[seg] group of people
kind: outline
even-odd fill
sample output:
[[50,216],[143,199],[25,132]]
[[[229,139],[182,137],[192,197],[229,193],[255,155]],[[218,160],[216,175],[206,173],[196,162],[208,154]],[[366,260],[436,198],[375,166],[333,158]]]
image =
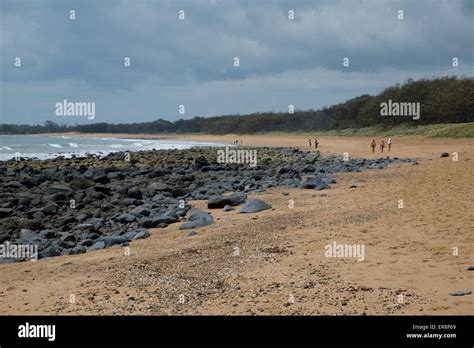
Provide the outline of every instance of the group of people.
[[[392,138],[390,138],[387,140],[387,144],[386,144],[385,143],[383,139],[381,141],[379,145],[380,149],[380,152],[384,152],[384,149],[386,145],[389,147],[388,148],[388,152],[392,151],[391,150],[392,144]],[[373,154],[375,151],[375,149],[377,145],[375,139],[373,139],[370,146],[371,146],[372,152]]]
[[[314,138],[314,148],[317,149],[319,145],[319,143],[317,139],[318,138]],[[309,144],[309,147],[311,150],[312,146],[312,140],[310,137],[308,140]]]
[[[392,138],[388,138],[387,143],[382,139],[379,144],[380,152],[384,152],[385,147],[387,146],[388,148],[388,152],[392,151],[391,150],[392,144],[393,143]],[[314,139],[314,144],[311,138],[308,139],[309,147],[311,150],[313,143],[315,149],[318,149],[319,143],[316,137]],[[375,152],[375,147],[376,149],[377,144],[375,139],[373,139],[370,145],[373,153]],[[239,140],[238,139],[234,141],[233,142],[234,146],[239,144]],[[242,139],[241,138],[240,142],[241,146],[243,143]]]

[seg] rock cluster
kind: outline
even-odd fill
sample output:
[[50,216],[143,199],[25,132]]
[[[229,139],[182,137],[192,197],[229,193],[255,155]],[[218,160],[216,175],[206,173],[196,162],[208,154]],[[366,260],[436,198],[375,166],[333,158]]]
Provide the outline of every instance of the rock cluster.
[[192,230],[214,223],[211,214],[191,208],[186,202],[190,200],[207,200],[208,209],[222,209],[229,211],[242,204],[241,213],[251,213],[271,208],[268,204],[259,200],[247,200],[247,193],[260,192],[275,186],[321,190],[336,182],[331,174],[343,172],[359,172],[367,169],[384,168],[393,162],[415,162],[410,160],[383,158],[374,160],[362,159],[352,159],[345,161],[340,157],[332,156],[322,157],[318,154],[290,148],[258,148],[258,165],[254,167],[243,164],[223,164],[216,161],[218,148],[196,148],[188,150],[163,150],[132,153],[128,162],[124,153],[113,153],[104,157],[92,156],[67,159],[59,157],[52,160],[25,160],[0,162],[0,243],[38,244],[39,258],[82,253],[118,245],[125,246],[133,240],[149,237],[148,228],[162,228],[174,223],[184,222],[179,229]]

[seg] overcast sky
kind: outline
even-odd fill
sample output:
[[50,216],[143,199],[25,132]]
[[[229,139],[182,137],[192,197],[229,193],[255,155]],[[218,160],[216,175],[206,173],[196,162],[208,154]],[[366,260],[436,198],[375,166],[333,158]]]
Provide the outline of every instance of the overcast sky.
[[[297,109],[316,109],[334,104],[362,94],[376,94],[387,86],[413,78],[453,75],[474,76],[474,0],[408,0],[404,1],[368,0],[274,1],[266,0],[130,1],[0,0],[0,73],[0,123],[42,123],[47,120],[63,123],[115,122],[120,123],[147,121],[163,118],[169,120],[202,116],[270,111],[287,111],[290,103]],[[96,116],[93,121],[83,117],[60,117],[55,115],[55,104],[65,99],[75,102],[96,102]],[[459,68],[452,67],[452,57],[459,57]],[[124,57],[130,57],[131,67],[124,67]],[[180,104],[185,105],[185,115],[178,114]],[[179,20],[179,10],[185,10],[185,20]],[[15,67],[15,57],[21,57],[21,67]],[[349,67],[343,67],[343,57],[349,57]],[[295,20],[288,19],[289,10],[294,10]],[[234,57],[240,58],[240,67],[234,67]],[[70,20],[70,10],[75,10],[76,20]],[[404,20],[398,19],[398,10],[403,10]]]

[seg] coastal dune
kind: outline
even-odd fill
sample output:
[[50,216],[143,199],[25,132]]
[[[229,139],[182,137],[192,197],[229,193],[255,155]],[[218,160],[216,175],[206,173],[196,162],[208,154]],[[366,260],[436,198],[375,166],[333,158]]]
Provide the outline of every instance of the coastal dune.
[[[369,145],[372,138],[356,137],[317,137],[322,155],[349,153],[350,158],[372,159],[386,156],[415,159],[416,163],[393,163],[386,168],[354,173],[335,174],[337,182],[324,191],[282,187],[272,187],[263,192],[250,194],[249,198],[260,199],[270,204],[273,208],[253,214],[239,214],[238,209],[229,212],[207,208],[206,201],[198,200],[186,202],[193,207],[211,213],[214,224],[196,229],[197,234],[190,236],[175,223],[160,229],[150,228],[151,237],[131,242],[129,253],[118,247],[68,256],[59,256],[42,260],[0,265],[0,314],[119,314],[123,315],[174,314],[358,314],[472,314],[474,309],[472,294],[451,297],[452,292],[472,288],[474,274],[465,268],[474,265],[474,210],[472,205],[474,168],[474,141],[469,139],[431,139],[412,137],[395,138],[391,154],[370,153]],[[194,135],[166,138],[225,143],[242,139],[244,146],[295,147],[308,150],[308,136],[244,136],[236,135],[218,136]],[[335,244],[364,245],[364,260],[353,257],[328,257],[327,247]],[[447,152],[449,157],[440,157],[441,152]],[[457,162],[452,159],[453,152],[457,154]]]

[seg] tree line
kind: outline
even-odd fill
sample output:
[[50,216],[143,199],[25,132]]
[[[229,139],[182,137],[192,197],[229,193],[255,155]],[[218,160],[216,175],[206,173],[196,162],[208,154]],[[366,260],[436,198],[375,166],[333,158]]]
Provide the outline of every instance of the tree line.
[[[363,95],[339,104],[317,110],[296,110],[292,113],[284,112],[262,112],[243,115],[230,115],[211,117],[203,117],[197,116],[191,119],[182,119],[172,122],[162,119],[149,122],[120,124],[102,123],[95,123],[79,125],[61,125],[51,121],[47,121],[42,125],[30,125],[0,124],[0,134],[26,134],[72,132],[94,133],[169,133],[246,134],[277,131],[282,132],[309,131],[320,131],[353,128],[359,128],[384,125],[388,128],[403,123],[417,125],[474,122],[474,77],[447,77],[415,80],[409,79],[404,83],[388,87],[375,96]],[[420,103],[420,119],[400,116],[381,116],[381,105],[389,101],[402,102]]]

